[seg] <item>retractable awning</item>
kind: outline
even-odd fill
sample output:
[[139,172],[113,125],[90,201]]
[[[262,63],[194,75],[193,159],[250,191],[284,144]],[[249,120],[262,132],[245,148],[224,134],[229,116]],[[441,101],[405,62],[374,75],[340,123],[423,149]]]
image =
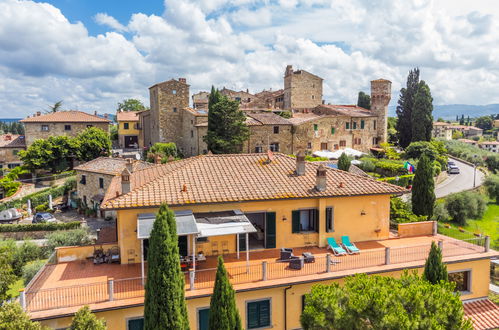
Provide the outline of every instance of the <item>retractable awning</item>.
[[[175,215],[177,227],[177,235],[182,236],[193,234],[199,234],[199,231],[196,225],[196,221],[191,211],[176,211]],[[138,215],[137,224],[137,239],[148,239],[152,230],[156,215],[152,213],[144,213]]]
[[196,213],[194,216],[200,233],[198,237],[205,237],[236,234],[243,234],[257,232],[257,231],[246,216],[239,210],[232,210],[230,211],[203,213]]

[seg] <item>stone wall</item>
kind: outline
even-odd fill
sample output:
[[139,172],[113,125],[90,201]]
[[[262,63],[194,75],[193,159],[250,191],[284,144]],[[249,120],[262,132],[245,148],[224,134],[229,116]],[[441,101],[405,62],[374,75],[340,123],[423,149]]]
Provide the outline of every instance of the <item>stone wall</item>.
[[20,151],[25,149],[23,148],[18,148],[2,147],[4,148],[0,148],[0,168],[4,167],[8,167],[8,164],[22,164],[22,163],[18,155],[19,150]]
[[[77,195],[80,199],[82,203],[86,200],[88,207],[93,208],[93,205],[91,199],[94,196],[99,194],[103,195],[106,193],[109,186],[111,182],[115,175],[104,174],[77,170]],[[103,188],[99,188],[99,178],[104,178],[104,184]],[[82,184],[81,181],[83,175],[87,176],[86,177],[86,184]]]
[[388,111],[388,105],[390,101],[391,97],[391,82],[387,80],[381,79],[371,81],[371,111],[378,117],[377,122],[377,126],[378,144],[381,143],[387,142],[387,133]]
[[[180,139],[178,145],[185,157],[190,157],[198,155],[202,153],[202,148],[200,151],[200,146],[199,142],[200,138],[198,135],[199,131],[196,126],[201,123],[207,122],[207,115],[203,116],[196,115],[192,112],[188,110],[183,110],[182,119],[182,125],[183,137],[181,141]],[[202,141],[202,135],[201,138]]]
[[[257,125],[253,126],[249,126],[250,135],[248,140],[243,145],[243,153],[255,153],[257,147],[261,148],[261,152],[267,152],[270,144],[278,143],[280,152],[287,154],[292,153],[292,145],[293,141],[292,136],[292,125]],[[278,127],[278,133],[274,133],[274,127]]]
[[[46,139],[51,136],[60,136],[64,135],[69,136],[75,136],[82,132],[88,127],[96,127],[101,129],[105,131],[105,132],[109,132],[109,123],[95,123],[91,122],[87,123],[73,123],[69,122],[67,123],[24,123],[25,131],[26,146],[29,147],[35,140],[40,139]],[[42,131],[42,125],[48,125],[48,131]],[[71,130],[65,130],[65,125],[71,125]]]
[[284,82],[284,109],[288,110],[291,109],[311,109],[322,104],[323,91],[322,78],[307,72],[303,70],[293,71],[291,66],[287,66]]

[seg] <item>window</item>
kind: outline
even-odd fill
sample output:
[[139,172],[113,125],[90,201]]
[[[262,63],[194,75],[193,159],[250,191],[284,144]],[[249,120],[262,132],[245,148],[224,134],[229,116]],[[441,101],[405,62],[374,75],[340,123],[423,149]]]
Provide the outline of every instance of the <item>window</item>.
[[144,328],[144,318],[142,317],[138,318],[127,319],[127,330],[143,330]]
[[375,119],[373,122],[373,129],[376,130],[377,126],[377,122]]
[[374,137],[372,139],[372,144],[375,145],[376,145],[377,141],[377,139],[378,138]]
[[197,237],[196,240],[196,242],[201,243],[205,243],[209,241],[208,238],[209,237]]
[[340,146],[341,147],[346,147],[346,141],[344,140],[340,140],[340,144],[339,142]]
[[71,125],[64,125],[64,130],[66,131],[70,131],[71,129]]
[[99,188],[104,188],[104,179],[103,178],[99,178]]
[[304,294],[303,296],[302,294],[301,304],[302,302],[302,306],[301,310],[303,314],[303,312],[305,307],[306,301],[306,294]]
[[335,133],[335,127],[331,127],[331,135],[334,135]]
[[12,153],[14,156],[18,154],[19,150],[13,150]]
[[41,125],[41,131],[49,131],[49,126],[47,125]]
[[314,131],[318,131],[318,124],[315,124],[313,125]]
[[334,150],[338,150],[339,149],[339,145],[338,144],[334,144]]
[[264,299],[266,300],[255,301],[247,303],[247,329],[254,329],[259,328],[270,327],[271,323],[271,312],[270,299]]
[[292,233],[309,232],[318,232],[318,225],[319,213],[317,209],[307,209],[303,210],[292,210]]
[[321,143],[321,150],[328,150],[328,144],[326,143]]
[[353,129],[357,129],[357,122],[353,122]]
[[334,232],[334,208],[332,207],[327,207],[326,210],[326,232]]
[[80,184],[86,185],[86,175],[82,175],[81,177]]
[[199,308],[198,311],[198,330],[207,330],[209,329],[208,325],[209,319],[209,311],[210,311],[208,307],[204,308]]
[[279,152],[279,143],[271,143],[269,147],[271,151],[275,152]]
[[273,129],[274,134],[279,134],[279,126],[274,126]]
[[191,138],[195,137],[194,136],[194,133],[192,129],[190,132],[191,132]]
[[361,120],[360,128],[363,129],[365,128],[365,121],[363,120]]
[[86,207],[87,205],[87,196],[83,196],[83,203]]
[[129,128],[129,123],[124,123],[123,125],[124,129],[128,130]]
[[361,138],[354,138],[354,144],[359,144],[357,145],[361,144]]
[[262,146],[256,146],[255,149],[255,153],[262,153],[263,151],[263,150]]
[[316,96],[312,95],[312,99],[315,99],[315,97]]
[[22,165],[19,163],[12,163],[7,165],[8,169],[15,169],[13,168],[17,167]]
[[307,144],[307,149],[311,149],[312,148],[312,144],[313,143],[309,142]]
[[455,290],[459,292],[471,292],[471,271],[459,271],[457,272],[449,272],[448,276],[448,280],[455,283],[456,284],[456,288]]
[[239,102],[241,102],[241,98],[239,97],[235,97],[235,100]]
[[172,94],[175,95],[177,94],[177,91],[176,90],[172,90]]
[[175,112],[177,112],[177,108],[175,107],[173,108],[173,112],[177,113]]
[[346,129],[348,130],[350,127],[350,123],[348,122],[346,122]]

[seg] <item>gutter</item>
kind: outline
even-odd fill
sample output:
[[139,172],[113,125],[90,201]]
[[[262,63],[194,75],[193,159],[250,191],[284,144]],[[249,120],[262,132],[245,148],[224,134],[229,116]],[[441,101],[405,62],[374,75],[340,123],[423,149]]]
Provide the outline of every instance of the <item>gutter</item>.
[[284,330],[287,330],[287,291],[293,287],[291,284],[289,287],[284,288]]

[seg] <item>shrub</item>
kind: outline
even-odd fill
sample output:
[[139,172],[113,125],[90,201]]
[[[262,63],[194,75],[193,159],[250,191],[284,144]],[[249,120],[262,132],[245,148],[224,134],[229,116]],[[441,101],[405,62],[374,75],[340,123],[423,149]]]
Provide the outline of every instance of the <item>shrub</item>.
[[461,193],[450,194],[445,200],[446,208],[451,218],[460,225],[466,225],[466,219],[478,219],[482,217],[485,211],[486,207],[486,203],[483,197],[479,193],[473,192],[459,192]]
[[52,211],[49,207],[48,202],[46,203],[44,203],[36,206],[35,208],[35,212],[43,212]]
[[92,240],[89,235],[88,228],[80,228],[66,231],[57,231],[48,235],[47,236],[47,246],[50,252],[51,251],[60,246],[79,246],[92,244]]
[[404,223],[413,222],[426,221],[426,216],[419,216],[415,215],[412,211],[411,205],[409,203],[405,202],[400,198],[395,197],[390,199],[390,221],[398,223]]
[[172,142],[168,143],[161,143],[157,142],[147,152],[146,159],[150,162],[155,162],[155,157],[159,155],[162,163],[166,163],[170,157],[174,159],[182,158],[181,157],[180,153],[175,143]]
[[48,223],[26,224],[4,224],[0,226],[0,232],[18,232],[41,231],[46,231],[65,230],[79,228],[81,224],[77,221],[73,222],[65,223]]
[[489,170],[496,173],[499,173],[499,156],[498,154],[495,154],[491,155],[487,155],[486,160],[485,158],[485,163]]
[[16,245],[13,251],[13,256],[12,265],[14,272],[17,276],[21,276],[24,265],[30,262],[44,257],[44,253],[41,247],[37,246],[37,245],[30,241],[24,241],[24,243],[20,245]]
[[437,221],[447,221],[449,217],[449,214],[446,208],[445,203],[441,203],[437,202],[434,207],[433,215],[433,219]]
[[26,286],[43,266],[45,265],[46,261],[47,260],[43,260],[40,259],[29,262],[22,267],[22,277],[24,281],[24,285]]
[[361,163],[357,166],[360,168],[364,171],[367,172],[374,172],[376,168],[375,164],[374,163],[371,158],[363,158],[362,160],[361,158]]
[[388,182],[388,183],[396,185],[403,187],[406,187],[413,183],[412,182],[414,178],[414,174],[410,174],[408,175],[403,175],[395,177],[390,177],[378,179],[378,181]]
[[488,194],[491,199],[495,199],[497,204],[499,204],[499,175],[492,175],[487,177],[484,183],[485,188],[486,187]]

